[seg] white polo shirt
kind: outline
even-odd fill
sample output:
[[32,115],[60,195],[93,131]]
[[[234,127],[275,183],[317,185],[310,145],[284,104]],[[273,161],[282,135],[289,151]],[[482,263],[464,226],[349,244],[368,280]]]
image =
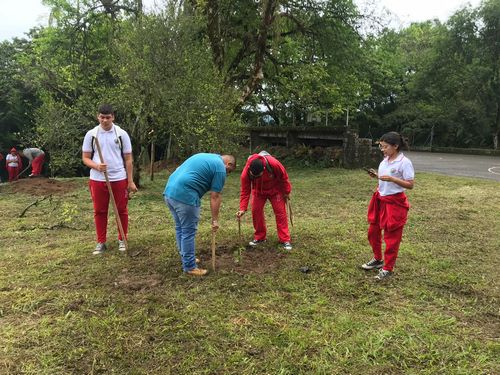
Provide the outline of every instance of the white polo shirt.
[[[94,152],[92,159],[95,163],[100,163],[99,155],[96,147],[92,145],[93,141],[92,137],[96,135],[103,155],[104,163],[107,164],[107,173],[110,181],[119,181],[127,179],[126,171],[122,154],[128,154],[132,153],[132,148],[130,139],[126,131],[113,124],[112,128],[108,131],[104,130],[99,126],[87,132],[83,141],[82,152]],[[105,181],[105,177],[103,173],[92,168],[90,171],[90,179],[96,181]],[[120,143],[118,139],[121,135],[123,150],[120,149]]]
[[18,167],[18,157],[13,155],[9,153],[8,155],[7,153],[6,160],[7,166],[12,167]]
[[[378,176],[384,176],[384,175],[396,177],[405,180],[414,180],[415,174],[412,163],[401,151],[396,159],[390,162],[386,156],[380,164],[378,170]],[[407,190],[393,182],[378,180],[378,190],[381,196],[393,195]]]

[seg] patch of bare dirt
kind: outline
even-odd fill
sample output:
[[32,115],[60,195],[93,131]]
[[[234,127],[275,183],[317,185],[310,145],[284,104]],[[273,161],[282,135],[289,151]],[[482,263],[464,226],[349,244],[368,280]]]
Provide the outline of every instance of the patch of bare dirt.
[[60,195],[66,194],[73,191],[79,187],[77,182],[73,181],[60,181],[48,178],[40,177],[35,178],[26,178],[15,181],[3,186],[2,189],[11,193],[20,193],[37,196]]
[[[272,272],[281,266],[286,257],[285,253],[272,246],[261,246],[254,248],[249,246],[245,247],[238,245],[220,245],[216,247],[216,270],[228,272],[233,272],[241,274],[262,274]],[[211,253],[201,253],[199,256],[201,261],[200,265],[204,268],[211,269],[212,265]]]
[[115,287],[121,288],[129,290],[136,291],[148,289],[151,289],[161,284],[161,279],[160,275],[155,274],[145,275],[137,275],[129,273],[127,269],[125,269],[122,274],[118,276],[114,283]]

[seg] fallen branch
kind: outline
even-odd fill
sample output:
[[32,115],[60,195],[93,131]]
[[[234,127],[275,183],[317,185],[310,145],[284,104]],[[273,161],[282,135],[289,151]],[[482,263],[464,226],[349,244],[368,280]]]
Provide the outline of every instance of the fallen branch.
[[20,214],[19,217],[24,217],[25,214],[28,210],[29,209],[34,206],[35,206],[39,205],[37,204],[47,199],[52,197],[52,194],[49,195],[44,197],[36,200],[36,201],[27,206]]
[[77,230],[81,232],[82,228],[75,227],[67,225],[63,223],[58,223],[50,226],[40,226],[28,227],[22,226],[18,229],[22,231],[43,230],[47,230],[64,229],[62,228],[73,230]]

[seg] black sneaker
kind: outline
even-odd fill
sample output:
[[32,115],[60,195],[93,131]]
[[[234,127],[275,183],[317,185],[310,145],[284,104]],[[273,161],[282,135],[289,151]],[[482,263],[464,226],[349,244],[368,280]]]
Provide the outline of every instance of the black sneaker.
[[391,271],[382,269],[382,271],[381,269],[376,277],[375,275],[375,280],[377,281],[381,281],[386,280],[392,276],[393,274],[393,272]]
[[104,253],[107,248],[106,244],[104,243],[97,243],[95,249],[92,254],[95,255],[99,255]]
[[265,238],[264,240],[257,240],[255,239],[249,242],[249,244],[250,246],[255,247],[261,244],[266,242]]
[[370,261],[360,266],[364,269],[367,270],[378,269],[382,268],[384,264],[383,260],[377,260],[374,258],[373,257]]

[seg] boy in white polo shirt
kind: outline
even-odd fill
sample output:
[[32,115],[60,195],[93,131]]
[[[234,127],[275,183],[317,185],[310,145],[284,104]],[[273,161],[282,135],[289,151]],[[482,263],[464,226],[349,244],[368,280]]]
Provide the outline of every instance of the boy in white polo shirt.
[[[114,112],[112,106],[108,104],[99,106],[97,118],[100,124],[86,133],[82,148],[82,161],[87,167],[91,168],[89,186],[94,208],[94,216],[97,238],[97,244],[93,253],[95,255],[102,254],[106,249],[106,241],[109,203],[110,197],[103,171],[107,172],[123,229],[126,238],[128,227],[128,211],[127,207],[129,192],[136,192],[137,188],[133,180],[133,169],[132,148],[130,138],[126,131],[114,124]],[[118,229],[118,251],[126,251],[125,243]],[[95,138],[97,138],[101,149],[104,163],[101,163],[95,144]]]
[[[379,146],[385,157],[379,165],[378,173],[373,170],[369,170],[370,176],[378,178],[378,188],[370,200],[368,211],[369,228],[368,233],[368,239],[373,251],[374,258],[361,266],[364,270],[381,269],[375,280],[380,281],[392,276],[393,270],[397,257],[402,237],[403,228],[407,220],[407,214],[410,206],[404,191],[413,188],[415,175],[413,166],[410,160],[401,152],[401,147],[408,147],[401,135],[395,132],[385,133],[380,139]],[[382,254],[382,229],[384,233],[383,237],[386,247],[383,258]]]

